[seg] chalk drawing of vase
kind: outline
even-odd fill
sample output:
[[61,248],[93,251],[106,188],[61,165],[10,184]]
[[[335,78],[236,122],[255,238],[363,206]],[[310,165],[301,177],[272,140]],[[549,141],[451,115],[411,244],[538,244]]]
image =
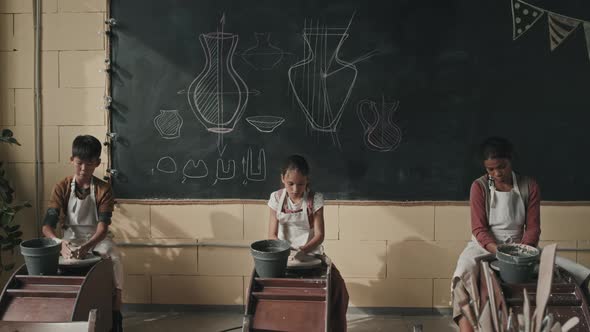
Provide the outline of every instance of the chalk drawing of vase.
[[256,44],[245,51],[241,55],[243,60],[252,67],[257,70],[268,70],[272,69],[280,63],[283,57],[283,51],[279,48],[271,44],[270,39],[270,33],[259,33],[255,32]]
[[288,71],[289,83],[299,107],[303,112],[310,126],[315,130],[325,132],[336,132],[338,125],[355,83],[357,75],[357,69],[355,65],[339,58],[340,49],[348,35],[344,29],[322,28],[306,28],[303,33],[304,47],[304,59],[294,64]]
[[200,41],[206,57],[206,61],[203,71],[192,81],[187,91],[189,104],[195,115],[208,131],[221,134],[231,132],[241,117],[246,107],[248,99],[248,87],[233,67],[233,57],[239,39],[237,35],[230,33],[213,32],[200,35]]
[[177,110],[160,110],[160,114],[154,118],[154,124],[156,128],[162,137],[166,139],[175,139],[180,137],[180,130],[183,124],[183,120]]
[[399,106],[399,101],[392,103],[381,103],[381,109],[378,109],[378,104],[372,101],[364,100],[357,105],[357,114],[364,129],[363,138],[367,147],[373,151],[386,152],[395,150],[399,145],[402,139],[402,133],[399,127],[393,121],[393,116]]

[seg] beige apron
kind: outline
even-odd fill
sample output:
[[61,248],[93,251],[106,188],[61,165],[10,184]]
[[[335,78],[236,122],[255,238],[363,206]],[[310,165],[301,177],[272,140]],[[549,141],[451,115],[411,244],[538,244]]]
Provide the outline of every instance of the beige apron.
[[[496,190],[492,182],[490,186],[490,208],[488,220],[490,229],[498,244],[505,243],[519,243],[523,234],[523,228],[526,216],[526,209],[520,193],[514,172],[512,173],[513,187],[509,192],[501,192]],[[463,251],[458,259],[457,266],[453,274],[451,286],[451,293],[460,279],[472,299],[478,299],[477,288],[478,269],[477,264],[481,258],[491,254],[481,246],[472,234],[472,238]]]
[[[94,181],[91,179],[90,194],[84,199],[79,199],[75,193],[75,176],[71,183],[71,192],[68,203],[65,224],[67,228],[64,233],[64,239],[68,240],[77,239],[89,239],[95,234],[98,223],[98,218],[95,193]],[[121,259],[115,244],[111,239],[112,235],[109,233],[107,237],[96,245],[93,250],[99,253],[103,256],[110,257],[113,263],[113,267],[115,283],[116,288],[122,289],[124,276]]]
[[[308,192],[306,191],[302,199],[302,208],[296,212],[283,212],[283,208],[286,198],[288,201],[287,190],[283,190],[279,200],[276,216],[279,223],[278,234],[279,239],[288,241],[291,243],[291,247],[297,249],[300,247],[305,245],[314,235],[314,230],[310,227],[307,204],[308,196]],[[323,246],[320,245],[312,251],[308,254],[323,254]]]

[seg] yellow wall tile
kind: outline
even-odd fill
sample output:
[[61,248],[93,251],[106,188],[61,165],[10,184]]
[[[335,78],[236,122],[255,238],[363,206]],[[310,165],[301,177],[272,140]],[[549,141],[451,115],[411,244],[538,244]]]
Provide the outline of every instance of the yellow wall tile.
[[[153,252],[152,271],[151,269],[152,274],[163,274],[172,275],[176,274],[181,275],[196,275],[198,272],[198,247],[179,247],[177,248],[152,248]],[[156,243],[166,243],[170,244],[179,243],[196,243],[196,240],[192,239],[177,239],[175,240],[161,240]],[[155,243],[158,240],[154,240]]]
[[57,162],[59,155],[59,149],[58,132],[57,127],[53,126],[42,126],[42,154],[43,162]]
[[213,239],[230,240],[237,240],[243,238],[243,205],[239,204],[221,204],[219,205],[185,205],[181,206],[165,205],[157,205],[151,207],[151,233],[153,238],[196,238],[200,240],[209,240]]
[[326,253],[332,260],[344,278],[386,278],[386,241],[362,241],[340,240],[329,240],[324,243]]
[[[590,268],[590,251],[581,251],[577,253],[577,261],[578,263]],[[580,249],[590,249],[590,240],[578,240],[577,243],[577,247]]]
[[[57,88],[59,83],[58,68],[59,68],[58,61],[58,52],[52,51],[43,51],[42,54],[41,64],[42,68],[42,89]],[[33,79],[33,75],[31,75],[31,80]],[[32,86],[26,86],[31,88]],[[28,64],[33,63],[32,61]],[[33,67],[33,65],[30,66]],[[33,71],[30,72],[33,73]]]
[[244,204],[244,238],[251,240],[257,240],[264,239],[268,238],[268,228],[270,209],[264,202],[259,204]]
[[11,51],[15,49],[14,40],[14,32],[13,25],[14,15],[10,14],[0,14],[0,50],[5,51]]
[[463,240],[468,241],[471,237],[470,208],[469,206],[435,206],[435,240]]
[[339,223],[340,231],[339,238],[343,240],[406,240],[410,239],[419,240],[434,240],[434,206],[428,206],[409,207],[397,206],[356,206],[342,205],[339,209]]
[[0,89],[0,125],[5,126],[14,126],[16,117],[15,112],[15,89]]
[[32,1],[12,0],[2,0],[4,1],[0,1],[0,13],[13,13],[32,12]]
[[[122,255],[126,273],[131,274],[143,274],[148,273],[155,274],[178,275],[196,275],[198,271],[197,266],[197,247],[137,247],[119,246]],[[198,243],[193,239],[175,239],[171,240],[143,239],[129,239],[124,242],[139,243],[175,244]]]
[[42,106],[43,112],[43,125],[84,125],[88,126],[99,125],[105,125],[105,113],[101,108],[104,92],[103,88],[64,88],[60,89],[53,89],[43,90]]
[[466,241],[402,241],[404,242],[389,243],[387,254],[387,278],[446,278],[451,276],[455,268],[458,257],[465,247],[467,243]]
[[[121,255],[125,273],[128,274],[139,274],[150,273],[153,269],[153,261],[152,248],[146,247],[130,247],[118,246]],[[146,242],[149,242],[149,239],[145,239]],[[130,239],[125,242],[132,242]]]
[[[249,247],[243,248],[212,246],[200,246],[198,252],[198,266],[199,275],[214,276],[234,276],[238,275],[247,276],[251,276],[254,265],[252,256],[251,256]],[[230,245],[242,245],[249,246],[251,241],[245,240],[240,241],[222,241]]]
[[45,13],[56,13],[58,10],[58,0],[42,0],[42,12]]
[[[36,223],[35,214],[35,210],[34,206],[29,208],[25,208],[19,211],[15,216],[14,220],[15,224],[21,225],[20,229],[23,233],[22,239],[25,240],[34,238],[38,237],[38,230],[41,230]],[[22,200],[18,199],[17,202],[22,202]],[[41,219],[43,218],[44,214],[43,212]],[[30,203],[35,204],[31,201]]]
[[203,276],[177,276],[155,275],[152,278],[152,303],[161,304],[197,304],[220,305],[243,305],[243,277],[229,277],[217,276],[213,277]]
[[147,275],[129,275],[129,274],[125,276],[125,279],[122,297],[123,303],[151,303],[151,277]]
[[590,239],[590,206],[541,206],[541,240],[583,240]]
[[42,49],[47,50],[100,50],[104,49],[104,34],[99,34],[99,32],[104,30],[104,13],[58,13],[56,14],[46,14],[42,16],[43,24],[43,32]]
[[112,224],[110,228],[115,236],[116,241],[123,241],[132,238],[150,238],[150,205],[132,204],[116,204],[115,207],[112,220]]
[[106,57],[106,52],[102,50],[100,51],[78,51],[60,52],[59,60],[60,66],[60,87],[105,87],[105,74],[98,71],[105,68],[104,62]]
[[[32,13],[33,9],[33,1],[15,0],[2,0],[0,3],[0,13]],[[57,12],[57,0],[42,0],[41,2],[42,12]]]
[[338,205],[324,205],[324,223],[325,231],[324,236],[325,240],[337,240],[339,235],[339,217],[338,213],[339,207]]
[[32,69],[26,67],[32,63],[26,61],[33,58],[26,52],[21,51],[17,52],[14,52],[0,52],[0,71],[3,77],[0,87],[5,88],[25,87],[32,88]]
[[358,307],[402,307],[423,308],[432,307],[432,291],[433,286],[432,279],[372,279],[346,278],[345,280],[350,299],[350,305]]
[[[42,168],[43,180],[43,201],[49,201],[53,188],[57,182],[61,180],[67,176],[72,175],[74,171],[70,164],[44,164]],[[95,169],[95,175],[97,172]]]
[[439,307],[446,308],[450,307],[450,302],[451,298],[450,289],[451,279],[433,279],[433,307]]
[[14,100],[15,124],[19,126],[25,126],[34,125],[34,97],[32,89],[15,89]]
[[[59,140],[60,144],[59,149],[59,162],[69,164],[72,150],[72,143],[76,136],[81,135],[91,135],[95,137],[100,141],[103,142],[106,136],[106,127],[102,126],[63,126],[59,128]],[[108,158],[108,149],[103,145],[101,156],[102,162],[105,163]],[[102,179],[103,173],[99,173],[97,168],[94,175]]]
[[35,200],[35,174],[34,163],[9,163],[5,168],[9,180],[15,192],[15,199],[22,201],[28,201],[32,204]]
[[29,13],[24,14],[14,14],[14,48],[20,51],[25,51],[32,52],[34,49],[34,28],[33,15]]
[[[0,52],[0,72],[3,76],[1,83],[5,88],[33,88],[34,76],[34,59],[32,51],[17,51],[13,52]],[[42,52],[42,84],[44,88],[57,87],[58,77],[57,70],[58,66],[57,59],[57,52]]]
[[60,0],[59,5],[59,12],[102,12],[106,11],[106,0]]
[[[13,131],[15,137],[22,146],[10,145],[4,144],[0,145],[0,155],[13,162],[35,162],[35,149],[34,126],[15,126],[13,127],[5,127]],[[45,162],[57,162],[57,144],[58,140],[57,131],[57,127],[42,127],[42,144],[43,150],[42,157]]]

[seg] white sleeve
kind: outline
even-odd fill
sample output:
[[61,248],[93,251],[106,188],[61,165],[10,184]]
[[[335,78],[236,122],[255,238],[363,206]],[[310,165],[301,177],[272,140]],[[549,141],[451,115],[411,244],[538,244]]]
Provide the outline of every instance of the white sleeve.
[[278,192],[276,191],[272,193],[271,194],[267,204],[269,207],[275,211],[277,211],[279,204]]
[[324,206],[324,198],[322,193],[316,193],[318,192],[314,193],[313,210],[314,213]]

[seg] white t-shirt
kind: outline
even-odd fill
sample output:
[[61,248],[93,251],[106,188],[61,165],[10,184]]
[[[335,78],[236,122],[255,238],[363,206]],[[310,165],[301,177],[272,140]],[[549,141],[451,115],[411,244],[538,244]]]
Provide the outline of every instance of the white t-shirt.
[[[313,213],[314,213],[324,206],[324,201],[323,194],[314,191],[313,196]],[[267,204],[270,208],[276,211],[281,208],[279,205],[279,200],[280,198],[279,191],[274,191],[270,196],[269,200]],[[301,209],[302,201],[298,204],[293,203],[286,193],[287,206],[289,210],[297,210]]]

